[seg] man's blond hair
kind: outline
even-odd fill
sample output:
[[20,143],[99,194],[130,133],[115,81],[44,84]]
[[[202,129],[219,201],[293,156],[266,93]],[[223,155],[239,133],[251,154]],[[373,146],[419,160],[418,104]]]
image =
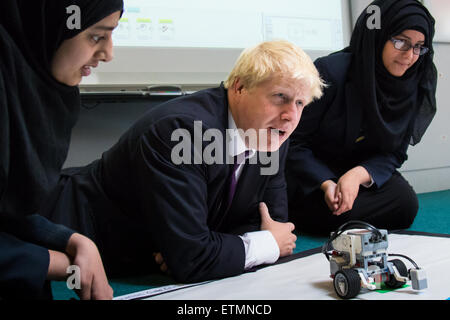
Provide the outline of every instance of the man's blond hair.
[[324,84],[319,74],[310,57],[299,47],[285,40],[277,40],[271,41],[263,42],[253,47],[245,49],[241,54],[224,84],[225,88],[230,88],[238,77],[245,88],[250,89],[255,87],[264,81],[269,79],[274,76],[280,76],[304,81],[310,90],[310,94],[311,100],[317,99],[322,96]]

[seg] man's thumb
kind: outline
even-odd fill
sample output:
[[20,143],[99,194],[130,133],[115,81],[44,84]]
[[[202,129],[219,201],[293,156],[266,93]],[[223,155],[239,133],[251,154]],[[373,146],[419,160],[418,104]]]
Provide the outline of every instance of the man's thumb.
[[272,219],[269,213],[268,207],[267,206],[264,202],[260,202],[259,205],[259,209],[261,216],[261,223],[268,222],[272,221]]

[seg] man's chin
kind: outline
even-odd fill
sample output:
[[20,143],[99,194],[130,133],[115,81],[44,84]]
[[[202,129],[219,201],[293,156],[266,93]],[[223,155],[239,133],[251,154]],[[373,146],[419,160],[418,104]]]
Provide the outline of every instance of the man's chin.
[[258,141],[253,141],[253,143],[250,143],[246,145],[251,149],[257,150],[259,152],[274,152],[278,151],[281,146],[287,139],[288,138],[280,137],[273,137],[272,135],[272,137],[266,140],[267,139],[258,139]]
[[259,151],[260,152],[274,152],[278,151],[282,144],[283,143],[278,143],[280,144],[273,144],[275,145],[270,144],[269,146],[262,146],[255,149]]

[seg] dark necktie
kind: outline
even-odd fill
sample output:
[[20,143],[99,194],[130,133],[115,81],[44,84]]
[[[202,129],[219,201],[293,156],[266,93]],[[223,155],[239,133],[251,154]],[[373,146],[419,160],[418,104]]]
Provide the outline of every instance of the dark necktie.
[[237,184],[236,172],[239,167],[245,160],[249,155],[250,151],[246,150],[244,154],[244,158],[240,161],[238,156],[235,157],[234,160],[233,168],[231,173],[229,189],[227,201],[227,211],[230,207],[236,190]]

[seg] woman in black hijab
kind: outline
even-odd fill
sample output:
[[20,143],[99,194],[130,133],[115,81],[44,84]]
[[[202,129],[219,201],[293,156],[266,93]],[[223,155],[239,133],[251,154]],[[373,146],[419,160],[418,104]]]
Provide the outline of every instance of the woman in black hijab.
[[112,298],[112,291],[108,284],[98,251],[91,240],[60,225],[56,225],[35,214],[44,203],[49,191],[55,186],[68,151],[71,131],[78,117],[80,102],[78,85],[83,77],[90,74],[90,69],[100,62],[112,60],[112,48],[111,33],[117,24],[123,9],[123,0],[5,0],[0,2],[0,253],[0,299],[13,298],[44,298],[50,296],[46,280],[67,278],[66,265],[75,264],[81,268],[81,289],[77,292],[81,298]]
[[323,97],[306,108],[298,127],[292,136],[286,170],[289,202],[290,218],[301,231],[316,233],[328,233],[349,220],[363,220],[380,228],[393,229],[407,228],[411,225],[418,211],[418,199],[413,189],[397,170],[407,158],[408,144],[414,145],[419,142],[437,110],[435,97],[437,72],[433,62],[433,52],[434,20],[425,7],[415,0],[378,0],[371,3],[380,9],[381,26],[372,25],[374,11],[362,12],[356,24],[348,48],[316,60],[315,64],[327,85]]

